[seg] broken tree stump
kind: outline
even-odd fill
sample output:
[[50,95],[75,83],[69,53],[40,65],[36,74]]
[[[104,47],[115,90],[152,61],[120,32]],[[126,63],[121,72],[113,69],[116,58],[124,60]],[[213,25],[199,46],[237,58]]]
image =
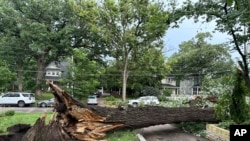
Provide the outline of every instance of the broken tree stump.
[[38,119],[34,126],[28,130],[26,134],[22,137],[21,141],[42,141],[46,140],[61,141],[96,141],[105,138],[105,133],[111,130],[118,130],[126,128],[132,129],[136,129],[150,126],[169,123],[173,123],[194,121],[217,122],[214,112],[214,108],[207,108],[203,109],[199,108],[168,108],[156,106],[152,106],[131,108],[124,109],[103,107],[95,106],[89,106],[81,103],[73,98],[60,88],[58,86],[48,82],[48,83],[51,88],[55,98],[55,112],[51,119],[50,123],[46,126],[45,121],[46,115]]

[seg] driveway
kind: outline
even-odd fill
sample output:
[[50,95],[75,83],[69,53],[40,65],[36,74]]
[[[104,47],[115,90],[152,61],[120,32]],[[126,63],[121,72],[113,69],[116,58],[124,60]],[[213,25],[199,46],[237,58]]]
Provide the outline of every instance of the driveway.
[[192,135],[194,134],[186,133],[177,127],[171,124],[164,124],[166,125],[161,125],[153,126],[141,129],[140,134],[144,137],[146,141],[210,141],[207,139],[203,138]]

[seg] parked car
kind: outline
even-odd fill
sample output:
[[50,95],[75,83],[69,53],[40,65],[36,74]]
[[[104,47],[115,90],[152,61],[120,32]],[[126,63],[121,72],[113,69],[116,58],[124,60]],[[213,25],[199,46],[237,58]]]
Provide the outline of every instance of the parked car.
[[0,97],[0,103],[1,107],[3,105],[18,105],[20,107],[24,107],[26,105],[30,105],[35,103],[36,102],[35,97],[33,93],[21,92],[6,92],[8,93],[3,93]]
[[102,96],[102,92],[99,90],[95,92],[94,92],[93,96],[94,95],[98,98],[100,98]]
[[41,101],[37,103],[37,106],[40,107],[53,107],[55,104],[54,98],[52,98],[50,99]]
[[160,103],[157,97],[155,96],[143,96],[141,97],[140,97],[136,99],[130,100],[128,101],[128,105],[131,106],[136,107],[141,104],[142,105],[156,105],[160,104]]
[[95,95],[91,95],[93,96],[89,96],[87,100],[87,104],[92,105],[97,105],[98,103],[97,96]]

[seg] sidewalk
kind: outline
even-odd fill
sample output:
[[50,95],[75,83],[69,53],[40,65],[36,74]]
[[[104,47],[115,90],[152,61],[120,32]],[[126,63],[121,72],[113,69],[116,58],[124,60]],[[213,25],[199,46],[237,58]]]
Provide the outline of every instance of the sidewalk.
[[[210,141],[207,139],[195,136],[192,134],[183,132],[183,131],[173,125],[169,124],[164,124],[166,125],[161,125],[153,126],[141,129],[140,133],[144,138],[147,141]],[[139,140],[142,141],[144,140]]]

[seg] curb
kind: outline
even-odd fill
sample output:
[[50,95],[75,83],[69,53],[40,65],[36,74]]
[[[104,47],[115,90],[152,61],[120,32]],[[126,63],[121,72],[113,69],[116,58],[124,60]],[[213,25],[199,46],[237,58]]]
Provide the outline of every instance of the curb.
[[140,141],[146,141],[146,139],[140,134],[135,135],[137,136]]

